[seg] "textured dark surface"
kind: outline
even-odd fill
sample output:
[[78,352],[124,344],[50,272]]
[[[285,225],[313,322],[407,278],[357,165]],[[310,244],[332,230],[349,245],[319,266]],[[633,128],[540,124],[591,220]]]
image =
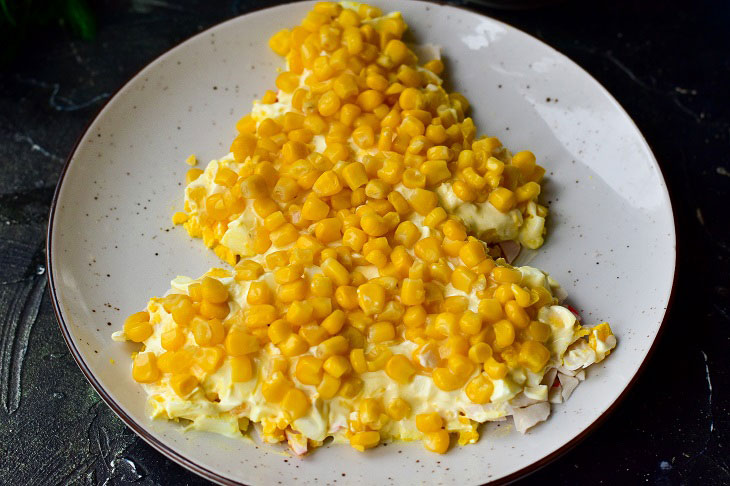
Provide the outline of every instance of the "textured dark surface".
[[[723,2],[702,1],[686,2],[643,1],[570,2],[535,10],[503,10],[467,5],[528,32],[568,55],[596,77],[623,105],[645,135],[660,162],[672,194],[680,238],[679,279],[664,335],[639,382],[605,424],[567,455],[520,483],[527,484],[566,483],[729,484],[728,444],[730,285],[730,235],[727,212],[730,189],[730,90],[730,8]],[[205,482],[159,455],[126,428],[88,385],[72,359],[58,329],[47,293],[43,255],[47,212],[57,178],[72,145],[104,101],[145,64],[184,39],[223,20],[274,2],[121,0],[98,5],[99,33],[95,42],[72,41],[59,32],[38,33],[23,55],[0,75],[0,347],[0,484],[201,484]]]

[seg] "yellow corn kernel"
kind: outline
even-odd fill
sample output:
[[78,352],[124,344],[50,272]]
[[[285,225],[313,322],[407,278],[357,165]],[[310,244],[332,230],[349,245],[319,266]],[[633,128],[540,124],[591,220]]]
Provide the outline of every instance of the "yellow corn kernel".
[[403,316],[403,322],[405,326],[409,328],[413,328],[422,327],[425,323],[427,315],[425,309],[419,305],[415,305],[407,308]]
[[202,296],[205,301],[216,304],[225,303],[228,299],[228,290],[219,280],[209,277],[204,277],[201,283]]
[[174,392],[181,398],[185,398],[192,393],[193,390],[197,387],[199,383],[197,378],[190,374],[180,374],[178,375],[173,375],[170,379],[170,385]]
[[228,211],[226,207],[221,193],[216,193],[206,198],[205,203],[205,207],[207,214],[211,219],[218,220],[225,220],[228,216]]
[[368,338],[371,342],[376,343],[381,343],[395,339],[395,330],[393,324],[384,321],[372,324],[368,329]]
[[328,258],[322,262],[320,266],[325,275],[330,278],[333,283],[339,286],[343,286],[349,284],[349,274],[343,265],[333,258]]
[[495,267],[492,271],[491,275],[495,282],[500,283],[505,283],[512,284],[514,283],[519,284],[522,279],[522,275],[520,271],[516,269],[505,267]]
[[372,448],[378,445],[380,441],[380,433],[377,431],[370,430],[372,431],[360,431],[355,433],[351,435],[349,440],[352,447],[357,450],[361,452],[367,449]]
[[185,344],[186,340],[186,333],[179,328],[180,327],[176,327],[161,333],[161,344],[164,350],[173,351],[180,349]]
[[[233,141],[229,151],[234,154],[234,159],[238,162],[244,162],[246,158],[253,155],[257,144],[257,139],[253,134],[247,133],[240,133]],[[200,170],[198,169],[192,169],[188,171],[188,175],[194,170]],[[200,171],[201,175],[202,171]]]
[[306,352],[309,347],[308,343],[299,334],[291,333],[285,340],[279,344],[279,348],[284,356],[289,357],[297,356]]
[[317,352],[320,357],[325,358],[333,355],[344,354],[349,351],[349,342],[343,335],[336,335],[324,341],[318,345]]
[[536,157],[532,152],[528,151],[522,151],[513,155],[511,162],[511,164],[519,169],[525,179],[528,179],[532,174],[535,168],[536,164]]
[[522,307],[514,300],[511,300],[504,304],[504,311],[507,318],[517,329],[524,329],[528,327],[530,323],[530,317]]
[[169,351],[161,354],[157,357],[157,362],[156,362],[158,370],[162,373],[172,373],[172,364],[174,360],[176,353],[173,351]]
[[324,362],[323,368],[327,373],[336,378],[339,378],[350,371],[351,365],[348,358],[344,356],[340,355],[334,355],[327,358]]
[[274,321],[278,316],[278,311],[273,305],[265,304],[260,305],[251,305],[245,317],[245,325],[250,328],[264,327]]
[[513,324],[509,321],[504,319],[494,323],[493,327],[495,335],[495,345],[497,349],[503,349],[512,344],[515,338],[515,332]]
[[507,374],[509,370],[506,364],[501,362],[496,361],[494,358],[489,358],[484,364],[484,368],[485,372],[492,380],[496,380],[503,379]]
[[320,115],[324,117],[329,117],[335,114],[339,109],[341,104],[341,100],[337,95],[334,90],[329,90],[323,94],[319,99],[317,105],[317,109]]
[[541,188],[539,184],[531,181],[515,189],[515,196],[517,203],[528,201],[535,199],[540,194]]
[[363,125],[353,130],[352,135],[352,139],[355,144],[359,147],[363,149],[367,149],[371,147],[375,144],[375,134],[372,128],[367,125]]
[[225,355],[225,351],[220,347],[216,346],[214,347],[203,347],[196,350],[193,358],[196,365],[206,373],[214,373],[222,365]]
[[290,223],[286,223],[270,233],[270,239],[273,244],[278,247],[284,247],[293,243],[296,241],[299,235],[298,231],[295,226]]
[[434,412],[429,413],[422,413],[416,415],[416,426],[419,431],[423,433],[435,432],[439,430],[443,427],[443,420],[438,413]]
[[272,292],[268,285],[262,281],[255,281],[250,283],[247,295],[247,303],[251,305],[270,304],[272,299]]
[[424,64],[423,68],[427,69],[437,75],[439,75],[443,72],[444,68],[444,62],[439,59],[434,59]]
[[395,398],[386,405],[385,410],[389,417],[394,420],[401,420],[408,417],[411,412],[411,407],[408,402],[401,398]]
[[238,132],[250,133],[254,133],[256,129],[256,120],[249,114],[242,117],[236,124],[236,128]]
[[423,108],[425,104],[425,97],[419,90],[414,87],[407,87],[400,93],[398,101],[399,105],[402,110],[419,110]]
[[415,254],[423,261],[429,263],[433,263],[439,260],[442,256],[441,249],[441,242],[435,237],[427,237],[420,240],[415,244],[414,249]]
[[328,297],[313,297],[308,300],[312,306],[313,310],[313,318],[318,321],[327,317],[332,313],[332,300]]
[[309,346],[315,346],[319,344],[329,337],[329,333],[325,329],[313,322],[308,324],[307,324],[300,327],[298,333],[306,341]]
[[364,352],[362,348],[355,348],[350,351],[349,357],[352,368],[356,373],[361,374],[367,372],[368,370]]
[[261,264],[252,260],[242,260],[235,266],[235,279],[238,281],[249,281],[258,279],[263,274],[264,270]]
[[330,297],[333,295],[333,291],[332,280],[328,277],[321,274],[317,274],[312,277],[310,284],[310,290],[314,296],[319,297]]
[[336,173],[330,170],[323,173],[319,177],[314,184],[312,188],[317,195],[321,197],[331,196],[341,191],[342,187],[339,179]]
[[446,391],[453,391],[463,386],[465,378],[455,375],[450,369],[438,367],[434,369],[432,373],[432,378],[436,386],[440,389]]
[[545,342],[550,337],[551,333],[551,329],[549,325],[538,321],[532,321],[528,328],[528,336],[533,340],[541,342]]
[[281,343],[287,339],[292,332],[292,327],[286,320],[282,319],[278,319],[270,324],[267,330],[267,334],[270,340],[273,344],[277,345]]
[[252,358],[246,355],[244,356],[231,357],[229,361],[231,368],[231,378],[233,382],[245,382],[250,380],[254,377]]
[[272,36],[269,40],[268,44],[271,49],[276,53],[281,56],[285,56],[289,52],[291,45],[291,31],[288,29],[282,29]]
[[613,334],[609,324],[606,322],[602,322],[602,323],[594,327],[590,330],[589,339],[589,346],[596,351],[600,341],[606,341],[609,336],[613,336]]
[[447,161],[452,159],[453,155],[452,151],[447,146],[443,145],[436,145],[428,149],[426,153],[426,158],[429,160],[445,160]]
[[438,196],[432,191],[420,188],[416,188],[409,199],[409,202],[413,210],[424,216],[426,215],[438,205]]
[[311,321],[314,309],[312,305],[307,301],[294,301],[289,307],[286,314],[286,320],[294,326],[301,326]]
[[303,127],[305,116],[298,113],[292,112],[288,112],[283,115],[281,122],[283,131],[288,132],[294,130],[300,129]]
[[449,433],[444,429],[428,433],[425,435],[423,440],[424,446],[427,450],[440,454],[446,453],[449,447],[450,439]]
[[347,25],[344,29],[342,37],[342,43],[346,48],[349,54],[356,55],[360,53],[363,49],[363,39],[362,34],[358,28],[351,25]]
[[327,373],[322,376],[322,380],[317,387],[317,392],[322,400],[328,400],[336,395],[338,390],[340,389],[340,379],[333,376]]
[[401,292],[401,301],[404,305],[413,306],[422,304],[425,300],[425,289],[423,280],[407,278],[403,280]]
[[[296,197],[299,192],[299,186],[295,180],[290,177],[284,177],[279,178],[271,192],[271,197],[275,200],[281,203],[285,203],[290,201]],[[274,210],[278,209],[278,207]]]
[[357,292],[359,305],[366,315],[372,315],[382,313],[385,303],[385,289],[376,283],[367,283],[359,286]]
[[516,200],[513,192],[505,187],[498,187],[491,192],[488,197],[488,201],[498,210],[503,213],[510,211],[516,205]]
[[426,176],[426,185],[434,186],[450,178],[452,176],[445,160],[428,160],[420,165],[420,171]]
[[352,191],[368,183],[368,176],[362,163],[358,162],[353,162],[342,168],[342,177],[346,182]]
[[351,227],[346,229],[343,235],[342,240],[342,244],[347,247],[356,252],[359,252],[367,241],[368,237],[363,231],[355,227]]
[[459,257],[466,267],[474,267],[486,259],[486,253],[483,245],[479,240],[471,239],[464,245],[463,245],[459,251]]
[[431,228],[436,228],[447,219],[447,214],[445,210],[439,206],[435,208],[430,212],[426,216],[423,221],[423,224]]
[[426,176],[421,172],[417,169],[413,168],[408,168],[403,172],[402,181],[405,186],[412,189],[420,188],[424,188],[426,184]]
[[[406,115],[400,125],[399,129],[399,133],[404,134],[411,138],[423,135],[425,131],[425,126],[423,122],[415,116],[411,115]],[[404,148],[407,148],[408,142],[406,142],[406,138],[402,141],[406,143]]]
[[270,118],[266,118],[259,123],[257,129],[257,135],[262,138],[270,137],[277,134],[281,132],[281,126],[274,120]]
[[213,346],[221,343],[225,335],[225,329],[220,320],[216,319],[207,320],[199,318],[192,319],[191,327],[196,343],[200,346]]
[[329,205],[316,196],[314,193],[310,193],[305,200],[302,206],[301,216],[304,218],[311,221],[318,221],[327,217],[330,209]]
[[323,368],[322,370],[323,363],[321,359],[311,356],[303,356],[297,360],[295,371],[296,378],[303,384],[316,386],[321,382],[323,374]]
[[460,314],[468,310],[469,303],[469,299],[463,296],[450,296],[443,301],[441,305],[441,310],[444,312],[450,312],[456,314]]
[[492,381],[480,373],[466,385],[465,392],[468,398],[475,404],[485,404],[490,402],[494,387]]
[[321,242],[325,244],[335,241],[340,240],[342,233],[341,234],[342,224],[338,218],[325,218],[316,223],[315,228],[315,237]]
[[364,232],[371,236],[379,237],[387,233],[389,229],[388,225],[382,216],[381,216],[375,212],[370,212],[363,215],[360,222],[361,227]]
[[175,212],[172,217],[172,223],[176,225],[178,225],[184,223],[188,221],[189,217],[186,213],[182,212]]
[[535,373],[540,372],[546,365],[550,357],[550,352],[541,342],[529,340],[524,342],[523,342],[519,352],[519,362]]
[[492,355],[492,349],[487,343],[479,342],[474,344],[469,348],[468,355],[471,360],[476,363],[483,363],[487,361]]
[[225,339],[224,345],[227,353],[232,356],[241,356],[253,353],[260,349],[260,343],[256,337],[240,329],[232,328],[228,333]]
[[451,282],[454,287],[467,293],[471,292],[472,285],[477,281],[477,275],[473,272],[465,267],[459,265],[452,273]]
[[308,267],[313,265],[314,261],[314,252],[310,249],[292,248],[289,252],[289,257],[291,264],[302,265]]
[[364,112],[371,112],[378,106],[382,103],[384,99],[384,95],[380,92],[372,89],[368,89],[363,91],[358,94],[357,99],[357,103]]
[[482,319],[480,315],[471,311],[465,311],[462,315],[459,321],[459,327],[464,334],[469,335],[474,335],[478,334],[481,330],[482,324]]
[[140,383],[153,383],[159,379],[160,372],[157,366],[156,354],[148,352],[149,353],[138,353],[134,359],[132,373],[134,380]]
[[417,242],[421,235],[421,232],[413,222],[409,221],[404,221],[397,226],[395,233],[394,238],[397,243],[407,248],[411,248]]
[[219,304],[215,304],[205,300],[200,304],[200,308],[199,312],[201,316],[207,319],[224,319],[228,315],[229,311],[229,307],[227,303]]
[[405,384],[409,382],[411,378],[415,373],[416,369],[410,360],[406,356],[399,354],[394,354],[388,361],[385,366],[385,372],[391,379],[401,384]]
[[[265,258],[267,267],[272,270],[287,266],[290,264],[288,252],[285,250],[279,250],[281,251],[270,252]],[[280,278],[284,279],[286,274],[287,273],[282,273]],[[274,274],[276,280],[276,270]]]
[[480,191],[484,189],[488,181],[483,177],[471,167],[467,167],[462,170],[462,176],[464,180],[469,187],[476,191]]
[[509,301],[514,299],[514,295],[511,290],[511,284],[504,283],[498,286],[494,291],[494,298],[502,304],[506,304]]
[[448,370],[452,372],[455,376],[460,378],[464,380],[471,374],[474,369],[474,365],[470,359],[465,356],[458,354],[453,354],[449,356],[447,362]]
[[153,334],[153,328],[149,321],[149,313],[145,312],[140,312],[131,315],[125,320],[124,327],[125,336],[130,340],[134,342],[143,342]]
[[278,75],[275,82],[277,88],[286,93],[292,93],[299,85],[299,77],[297,74],[287,71],[285,71]]
[[523,288],[516,284],[512,284],[511,289],[515,299],[516,303],[521,307],[528,307],[532,302],[532,296],[531,292],[527,289]]
[[286,219],[284,215],[281,211],[277,211],[267,216],[264,220],[264,227],[270,232],[274,231],[281,226],[286,223]]
[[267,198],[261,199],[255,199],[253,206],[255,211],[257,215],[263,218],[276,211],[280,209],[277,203],[271,199]]
[[188,286],[188,294],[191,300],[195,302],[199,302],[202,301],[202,291],[200,283],[193,283]]
[[277,403],[281,402],[288,390],[292,388],[292,384],[281,371],[274,371],[269,379],[263,382],[261,389],[263,395],[266,400],[271,403]]

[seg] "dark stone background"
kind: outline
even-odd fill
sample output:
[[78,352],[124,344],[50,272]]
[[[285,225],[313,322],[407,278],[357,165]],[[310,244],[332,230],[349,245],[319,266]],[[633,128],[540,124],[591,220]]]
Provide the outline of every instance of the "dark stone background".
[[[521,484],[729,484],[728,419],[730,292],[730,236],[727,213],[730,190],[730,96],[730,5],[721,1],[596,1],[575,1],[533,10],[506,10],[466,5],[521,28],[570,56],[607,87],[632,116],[648,140],[660,162],[672,194],[680,238],[679,278],[673,306],[660,342],[641,379],[607,422],[569,454],[525,480]],[[75,141],[106,99],[147,63],[187,37],[226,19],[275,2],[183,0],[119,0],[96,3],[100,31],[95,42],[75,41],[59,29],[35,32],[22,55],[0,74],[0,430],[0,484],[204,484],[202,480],[156,453],[122,424],[85,381],[61,338],[46,290],[44,244],[48,208],[60,170]]]

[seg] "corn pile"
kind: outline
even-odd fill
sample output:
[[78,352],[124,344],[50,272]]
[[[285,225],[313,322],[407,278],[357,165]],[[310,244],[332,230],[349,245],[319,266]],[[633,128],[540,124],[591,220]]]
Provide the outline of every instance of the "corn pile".
[[[286,60],[287,69],[276,77],[277,92],[269,91],[238,124],[230,155],[202,170],[194,168],[187,173],[186,208],[172,218],[234,268],[213,270],[177,293],[151,300],[146,311],[131,315],[124,324],[125,339],[143,343],[157,332],[164,353],[139,351],[133,360],[133,378],[142,384],[167,383],[181,399],[187,397],[226,363],[233,383],[257,380],[264,400],[283,410],[283,419],[264,427],[266,434],[284,440],[284,430],[297,430],[295,422],[309,413],[314,401],[350,400],[345,437],[359,451],[375,446],[387,437],[380,434],[390,422],[413,421],[427,449],[442,454],[449,448],[451,427],[434,411],[414,414],[405,396],[387,401],[362,394],[365,375],[383,371],[394,384],[406,386],[417,376],[427,376],[440,391],[464,393],[472,404],[489,404],[496,386],[515,372],[542,375],[549,363],[558,366],[560,357],[551,352],[552,325],[538,315],[558,303],[549,285],[530,283],[522,270],[508,266],[493,243],[504,239],[495,228],[482,228],[462,208],[495,210],[531,234],[512,233],[524,246],[540,247],[546,208],[537,203],[544,170],[529,150],[511,154],[496,137],[478,137],[465,96],[442,89],[443,62],[437,58],[422,64],[401,38],[407,27],[399,13],[385,16],[375,7],[344,8],[337,3],[319,2],[297,27],[275,33],[268,45]],[[596,351],[611,334],[607,324],[593,332],[588,344]],[[241,222],[243,244],[227,244],[226,231]],[[411,344],[411,353],[397,352],[402,343]],[[459,442],[474,442],[476,430],[469,427],[470,438]],[[159,330],[163,318],[173,323]],[[240,288],[240,303],[231,289]]]

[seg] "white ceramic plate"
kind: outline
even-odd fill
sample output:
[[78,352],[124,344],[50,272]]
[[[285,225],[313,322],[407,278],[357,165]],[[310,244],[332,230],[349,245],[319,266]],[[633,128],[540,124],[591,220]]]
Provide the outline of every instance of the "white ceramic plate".
[[82,371],[111,408],[146,441],[169,458],[214,481],[257,485],[347,483],[376,484],[437,482],[464,485],[513,479],[549,462],[578,441],[607,414],[634,379],[656,339],[670,297],[675,269],[675,232],[670,201],[659,167],[638,129],[613,98],[583,70],[560,53],[510,26],[465,10],[419,2],[374,2],[385,9],[402,11],[417,41],[440,45],[448,62],[449,81],[469,98],[480,133],[496,134],[512,150],[531,149],[549,170],[544,201],[550,201],[549,238],[531,263],[550,272],[570,294],[570,301],[590,324],[609,320],[620,342],[608,360],[590,369],[589,376],[567,403],[555,407],[549,420],[522,436],[505,424],[487,426],[479,443],[439,456],[425,452],[420,444],[396,443],[361,454],[346,446],[329,446],[303,459],[289,458],[245,441],[204,433],[182,433],[179,425],[147,419],[144,392],[131,380],[129,355],[134,346],[111,342],[110,333],[120,328],[125,316],[143,307],[149,296],[164,294],[175,275],[197,276],[212,266],[221,265],[215,256],[170,223],[171,213],[182,205],[185,158],[195,152],[203,162],[224,155],[234,133],[234,124],[273,83],[280,60],[266,47],[270,34],[298,23],[312,3],[286,5],[238,17],[193,37],[147,66],[111,99],[81,138],[64,171],[55,197],[48,234],[48,265],[53,298],[63,334]]

